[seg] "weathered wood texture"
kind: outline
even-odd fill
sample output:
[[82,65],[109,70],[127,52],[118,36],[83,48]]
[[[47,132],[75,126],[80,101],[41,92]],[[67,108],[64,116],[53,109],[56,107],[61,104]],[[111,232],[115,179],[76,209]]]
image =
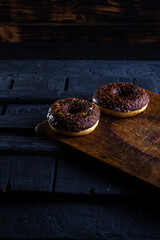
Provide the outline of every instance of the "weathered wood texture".
[[[81,155],[77,154],[74,155],[70,153],[70,155],[65,157],[62,156],[58,157],[58,164],[56,180],[55,188],[55,192],[58,193],[80,194],[89,195],[92,197],[96,196],[97,194],[102,195],[116,194],[117,195],[137,195],[146,194],[146,187],[148,192],[149,190],[147,186],[139,181],[136,182],[135,179],[129,177],[115,169],[107,168],[109,167],[100,164],[92,159],[88,159],[88,156]],[[126,182],[126,176],[129,179]]]
[[0,181],[0,189],[5,192],[8,188],[13,191],[41,191],[52,192],[52,187],[54,175],[55,160],[55,156],[47,156],[44,162],[44,158],[38,152],[36,156],[34,156],[31,151],[30,155],[9,154],[1,154],[0,157],[0,170],[1,174]]
[[[106,169],[105,173],[100,175],[95,172],[97,168],[102,169],[99,165],[95,164],[91,169],[86,169],[85,165],[82,161],[87,161],[76,155],[74,157],[70,155],[55,143],[36,135],[33,131],[36,123],[46,118],[49,105],[57,98],[73,96],[78,96],[87,98],[91,96],[95,88],[108,82],[112,82],[125,81],[135,83],[156,93],[160,92],[159,83],[159,72],[160,62],[116,61],[55,61],[40,60],[36,61],[1,61],[0,64],[0,101],[5,104],[5,108],[1,107],[4,113],[0,120],[1,131],[0,136],[0,153],[27,154],[31,153],[36,156],[38,153],[42,153],[45,162],[45,155],[57,154],[59,156],[57,160],[58,164],[55,189],[56,192],[65,193],[100,194],[120,194],[140,192],[138,189],[145,189],[145,186],[142,187],[134,181],[126,181],[126,176],[118,175],[119,174]],[[1,169],[6,169],[1,176],[7,175],[8,168],[5,167],[5,162],[1,161]],[[20,179],[26,181],[25,185],[18,183],[27,190],[27,181],[24,179]],[[41,184],[36,188],[40,191],[44,189]],[[51,179],[48,177],[48,186],[50,186]],[[25,161],[21,164],[25,166]],[[36,189],[33,185],[32,189]],[[107,172],[107,176],[104,175]],[[15,179],[14,181],[20,181]]]
[[91,96],[91,92],[88,92],[90,91],[83,89],[85,90],[81,90],[75,91],[76,90],[68,91],[64,91],[60,93],[57,91],[46,91],[38,90],[40,91],[35,91],[29,90],[31,91],[25,90],[22,91],[18,90],[14,90],[10,91],[6,90],[0,90],[1,91],[0,100],[1,103],[12,103],[12,109],[15,109],[16,106],[15,103],[18,105],[19,104],[26,104],[27,102],[28,111],[29,113],[29,107],[33,106],[34,103],[35,109],[37,105],[41,106],[41,109],[47,109],[49,105],[47,104],[50,104],[54,102],[56,100],[60,98],[65,98],[74,96],[77,97],[88,98]]
[[[47,140],[39,136],[33,136],[33,134],[27,134],[23,133],[23,134],[17,129],[16,133],[0,133],[0,143],[1,141],[0,148],[0,152],[3,153],[9,153],[7,152],[14,153],[22,153],[26,154],[28,153],[32,154],[36,154],[40,153],[44,155],[48,154],[47,153],[51,154],[52,153],[53,155],[57,153],[63,153],[63,149],[52,142],[50,141],[45,141]],[[21,132],[23,130],[22,128]]]
[[[11,81],[14,82],[12,87],[12,91],[8,91],[8,93],[14,91],[21,91],[18,93],[22,95],[24,90],[24,99],[28,92],[28,98],[32,98],[38,96],[36,100],[40,100],[40,96],[43,99],[42,91],[45,96],[50,94],[49,99],[51,96],[52,92],[56,91],[56,96],[59,96],[65,89],[65,85],[66,79],[69,79],[68,87],[67,87],[66,91],[75,91],[76,93],[89,92],[92,94],[93,90],[98,86],[106,82],[121,81],[131,81],[135,80],[137,84],[142,84],[144,88],[147,83],[147,89],[156,93],[157,93],[156,84],[159,84],[160,66],[160,61],[111,61],[89,60],[32,60],[28,61],[0,61],[0,88],[3,95],[3,90],[9,87]],[[10,98],[10,94],[7,95],[6,98]],[[152,87],[150,90],[150,83]]]
[[[36,102],[40,97],[41,93],[47,91],[50,95],[51,99],[51,92],[56,93],[59,97],[60,91],[64,91],[65,79],[63,75],[54,75],[58,68],[55,66],[51,68],[50,63],[41,65],[41,62],[33,66],[32,64],[26,65],[22,61],[8,64],[6,61],[6,67],[1,63],[1,82],[0,80],[1,94],[3,91],[7,94],[2,97],[1,102],[4,103],[0,120],[3,122],[0,128],[9,130],[10,127],[13,131],[17,128],[16,134],[7,134],[1,133],[1,137],[3,144],[1,144],[1,163],[1,170],[2,172],[0,182],[1,183],[0,188],[5,192],[9,184],[11,191],[43,191],[52,192],[55,167],[55,155],[48,155],[48,153],[55,153],[58,149],[39,138],[35,137],[33,129],[40,119],[45,119],[49,105],[47,104],[39,104],[43,102],[43,100],[35,104],[22,104],[26,99],[30,99],[29,102],[32,103]],[[24,129],[31,130],[33,132],[29,137],[28,132],[24,132]],[[6,104],[5,99],[8,99],[11,105]],[[14,94],[13,89],[17,90],[19,94]],[[26,94],[21,92],[25,89],[27,90]],[[20,103],[20,105],[12,104],[14,103]],[[10,152],[12,155],[5,155]],[[31,100],[34,95],[34,101]],[[41,156],[42,150],[44,154]],[[50,71],[47,71],[49,67]],[[7,117],[7,120],[3,119]]]
[[127,1],[119,1],[111,0],[103,1],[96,0],[90,3],[83,0],[65,2],[67,1],[56,1],[48,0],[44,2],[41,0],[37,2],[33,1],[19,1],[21,0],[8,1],[2,0],[0,4],[1,13],[0,20],[0,40],[12,42],[31,41],[81,41],[116,42],[160,42],[160,24],[159,26],[160,19],[159,15],[160,5],[158,0],[153,0],[152,3],[148,0],[137,0],[139,1],[132,0],[128,3]]
[[26,23],[26,21],[31,24],[44,23],[62,24],[69,23],[76,24],[89,23],[91,24],[121,22],[119,23],[133,22],[131,23],[139,22],[143,23],[150,22],[158,22],[160,18],[159,17],[159,9],[160,5],[158,0],[154,0],[152,3],[148,0],[139,0],[137,1],[131,0],[129,4],[126,0],[117,2],[113,0],[101,1],[96,0],[90,3],[83,0],[80,0],[76,2],[72,0],[69,2],[63,1],[65,0],[59,1],[47,0],[45,3],[41,0],[37,2],[31,1],[32,0],[25,2],[18,0],[11,1],[11,0],[6,1],[2,0],[0,5],[3,11],[0,18],[1,22],[12,22],[16,24],[21,23]]

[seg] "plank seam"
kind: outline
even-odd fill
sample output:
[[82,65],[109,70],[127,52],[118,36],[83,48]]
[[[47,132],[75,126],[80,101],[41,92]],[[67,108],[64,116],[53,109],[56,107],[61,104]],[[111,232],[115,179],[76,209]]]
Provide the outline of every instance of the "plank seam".
[[53,176],[52,187],[52,193],[55,193],[56,182],[58,169],[58,164],[59,160],[58,156],[56,156],[55,163],[55,167]]
[[1,115],[5,115],[7,108],[7,104],[4,104],[1,112]]
[[[7,104],[6,102],[3,106],[3,108],[1,114],[1,115],[5,115],[7,108]],[[8,89],[12,89],[14,85],[15,81],[16,80],[11,79],[10,83],[9,84]]]
[[69,87],[69,78],[66,78],[65,83],[64,91],[67,91]]
[[13,88],[15,81],[16,80],[11,79],[10,84],[9,82],[9,87],[7,88],[12,89],[13,89]]

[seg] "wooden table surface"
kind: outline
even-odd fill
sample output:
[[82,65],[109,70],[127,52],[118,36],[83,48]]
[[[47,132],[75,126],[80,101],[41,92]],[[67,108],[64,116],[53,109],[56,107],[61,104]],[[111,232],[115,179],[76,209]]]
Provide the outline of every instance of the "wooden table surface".
[[103,166],[97,162],[90,166],[91,159],[76,152],[71,152],[56,143],[37,135],[34,129],[37,124],[45,119],[49,106],[55,99],[65,97],[80,97],[89,98],[97,87],[108,82],[128,82],[133,83],[155,93],[160,94],[160,61],[112,61],[90,60],[26,60],[20,61],[12,60],[4,61],[0,60],[0,110],[1,114],[0,121],[0,194],[1,198],[0,209],[0,238],[59,239],[109,239],[113,240],[132,239],[145,240],[160,239],[160,231],[159,224],[160,208],[159,203],[160,197],[159,190],[113,168]]

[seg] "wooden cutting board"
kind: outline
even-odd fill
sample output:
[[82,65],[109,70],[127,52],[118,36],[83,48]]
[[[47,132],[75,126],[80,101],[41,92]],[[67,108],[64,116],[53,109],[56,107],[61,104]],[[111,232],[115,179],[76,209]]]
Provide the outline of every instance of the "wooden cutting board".
[[147,108],[143,113],[131,118],[121,119],[112,117],[102,114],[100,120],[98,127],[90,134],[82,137],[68,137],[55,133],[49,126],[46,120],[35,127],[37,132],[38,133],[47,136],[56,141],[60,142],[91,156],[98,160],[106,163],[147,182],[155,186],[160,188],[160,95],[149,92],[150,98],[150,102]]

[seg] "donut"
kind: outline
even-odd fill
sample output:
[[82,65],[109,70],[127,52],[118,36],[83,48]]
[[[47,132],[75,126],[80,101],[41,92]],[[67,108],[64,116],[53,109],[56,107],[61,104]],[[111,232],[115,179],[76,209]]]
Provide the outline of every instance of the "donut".
[[121,118],[130,117],[134,116],[142,112],[147,108],[149,101],[149,97],[146,91],[142,88],[132,84],[120,82],[121,83],[110,83],[102,86],[95,91],[92,97],[92,101],[94,102],[98,109],[106,114]]
[[81,99],[77,98],[64,98],[66,99],[61,99],[54,102],[49,109],[47,116],[47,119],[50,126],[54,131],[64,135],[71,136],[80,136],[88,134],[92,132],[97,126],[99,122],[100,112],[100,110],[96,108],[95,104],[86,100]]

